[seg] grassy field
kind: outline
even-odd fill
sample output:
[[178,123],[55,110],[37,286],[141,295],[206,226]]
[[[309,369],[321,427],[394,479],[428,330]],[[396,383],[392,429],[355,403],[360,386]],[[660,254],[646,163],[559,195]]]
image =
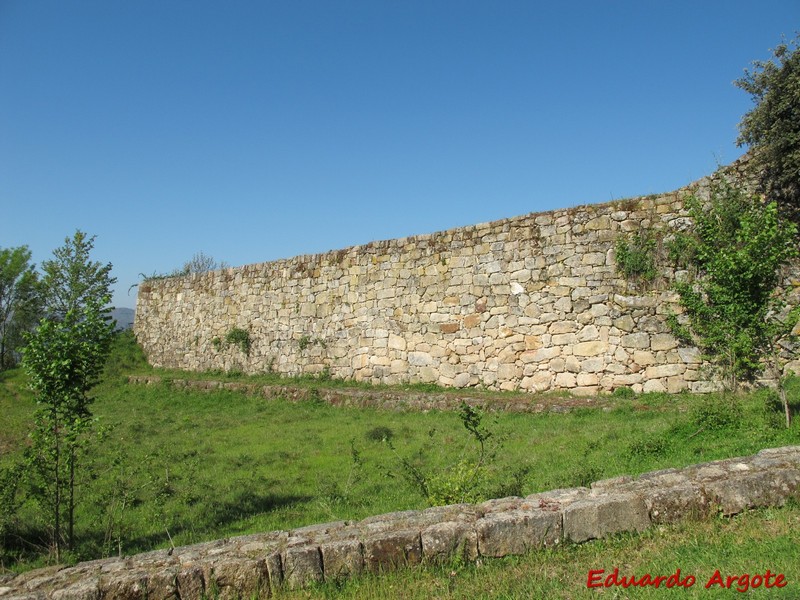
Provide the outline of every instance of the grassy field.
[[[119,339],[104,382],[96,390],[93,409],[104,432],[85,458],[86,471],[79,488],[76,524],[79,545],[69,558],[75,560],[136,552],[259,531],[282,529],[337,519],[357,519],[384,512],[427,506],[427,500],[407,478],[409,464],[434,482],[477,454],[478,446],[455,411],[422,413],[340,408],[313,401],[290,403],[222,391],[210,393],[176,390],[169,384],[142,386],[126,384],[126,374],[148,370],[128,335]],[[493,457],[471,491],[475,498],[521,494],[589,483],[597,479],[753,453],[763,448],[800,443],[800,425],[786,431],[773,396],[765,391],[739,397],[731,411],[731,399],[715,396],[615,395],[611,409],[579,409],[567,414],[486,414],[481,424],[489,431]],[[704,561],[703,553],[730,534],[740,542],[742,560],[757,555],[758,564],[746,563],[737,568],[767,568],[792,555],[787,546],[800,512],[796,507],[782,511],[766,511],[733,519],[582,546],[510,561],[497,561],[480,567],[459,565],[454,576],[436,569],[389,577],[386,584],[367,579],[343,589],[315,590],[316,594],[337,593],[360,597],[374,587],[378,595],[392,595],[384,585],[415,586],[446,597],[514,597],[513,588],[530,597],[583,597],[557,594],[560,585],[579,580],[584,584],[588,569],[628,564],[638,573],[696,569],[698,573],[729,565],[714,555]],[[20,370],[0,374],[0,468],[21,460],[35,405]],[[33,500],[25,497],[2,557],[4,568],[23,569],[45,564],[42,542],[45,525]],[[758,531],[771,531],[774,524],[784,527],[760,546]],[[550,568],[556,575],[550,588],[535,588]],[[487,572],[497,584],[498,595],[483,587]],[[791,392],[796,410],[800,387],[793,381]],[[627,597],[608,589],[603,597]]]

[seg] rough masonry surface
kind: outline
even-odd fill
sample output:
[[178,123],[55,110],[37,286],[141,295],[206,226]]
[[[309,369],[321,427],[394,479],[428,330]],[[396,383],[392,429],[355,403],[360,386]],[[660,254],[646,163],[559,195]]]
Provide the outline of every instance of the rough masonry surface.
[[578,543],[622,532],[640,532],[654,525],[717,514],[732,515],[753,507],[780,506],[800,493],[800,446],[761,450],[757,455],[647,473],[634,478],[623,476],[593,483],[590,488],[580,487],[488,501],[477,505],[465,504],[386,514],[355,522],[341,521],[309,526],[291,530],[249,535],[126,557],[97,560],[67,568],[51,567],[0,580],[0,598],[6,600],[170,599],[191,600],[217,596],[221,598],[268,598],[280,587],[294,588],[407,566],[461,557],[468,560],[515,555],[569,541]]
[[[332,377],[385,384],[431,382],[446,386],[528,391],[566,390],[587,395],[629,386],[635,392],[709,391],[713,387],[703,369],[698,349],[680,346],[667,325],[667,315],[681,312],[676,294],[669,290],[669,281],[686,274],[664,266],[657,289],[644,290],[624,278],[616,268],[615,247],[618,238],[647,230],[658,231],[665,240],[689,223],[683,201],[688,194],[707,197],[712,179],[707,178],[672,193],[529,215],[426,235],[372,243],[332,252],[185,276],[146,280],[139,285],[134,332],[152,365],[196,371],[233,370],[250,374],[276,372],[285,375],[329,373]],[[245,334],[248,344],[227,342],[230,333]]]

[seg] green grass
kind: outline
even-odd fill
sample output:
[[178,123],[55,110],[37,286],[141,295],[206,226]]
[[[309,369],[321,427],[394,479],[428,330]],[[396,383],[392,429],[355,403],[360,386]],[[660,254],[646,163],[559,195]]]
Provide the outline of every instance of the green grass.
[[[800,525],[800,505],[794,503],[782,509],[768,509],[748,512],[731,519],[719,518],[704,522],[689,521],[672,526],[653,528],[639,535],[623,534],[609,539],[530,553],[524,556],[488,560],[483,558],[477,565],[454,562],[439,566],[427,565],[379,575],[368,575],[336,585],[324,584],[305,590],[280,592],[276,597],[288,600],[307,598],[327,598],[368,600],[389,598],[418,599],[528,599],[577,600],[601,597],[610,599],[711,598],[752,597],[796,600],[800,595],[800,547],[795,534]],[[603,578],[617,568],[620,576],[670,575],[680,569],[682,579],[690,574],[696,579],[690,588],[627,588],[589,589],[587,585],[589,570],[604,570]],[[741,594],[734,589],[704,588],[718,568],[724,580],[729,575],[781,573],[788,583],[785,587],[768,589],[761,587]]]
[[[175,389],[167,382],[151,386],[127,384],[127,373],[146,371],[140,352],[127,335],[121,337],[108,365],[106,381],[96,388],[93,410],[105,432],[86,457],[84,474],[77,492],[76,530],[79,543],[70,561],[125,554],[253,532],[275,530],[340,519],[358,519],[380,513],[427,506],[424,498],[402,475],[401,458],[431,476],[449,472],[461,458],[475,456],[477,447],[454,412],[408,412],[339,408],[312,401],[293,403],[223,391],[200,392]],[[555,488],[589,484],[592,480],[752,453],[766,447],[800,444],[800,425],[787,430],[781,425],[781,412],[768,392],[741,396],[741,416],[731,424],[703,418],[716,410],[714,397],[657,394],[612,398],[612,409],[580,409],[564,414],[491,413],[483,418],[498,449],[477,491],[484,497],[513,493],[528,494]],[[0,409],[4,425],[0,434],[0,468],[21,460],[35,405],[20,371],[0,373]],[[17,570],[44,565],[42,513],[30,497],[25,497],[5,551],[3,566]],[[800,395],[796,381],[790,391],[795,401]],[[382,440],[389,436],[396,453]]]

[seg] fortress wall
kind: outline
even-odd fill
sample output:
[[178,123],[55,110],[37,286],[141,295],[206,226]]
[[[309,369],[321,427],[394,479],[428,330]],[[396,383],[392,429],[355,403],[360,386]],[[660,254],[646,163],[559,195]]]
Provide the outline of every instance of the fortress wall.
[[[588,394],[626,386],[639,391],[704,391],[711,385],[702,379],[698,350],[680,347],[665,323],[667,313],[679,310],[676,297],[662,281],[661,289],[643,291],[620,276],[615,263],[616,238],[649,228],[670,232],[687,224],[682,198],[688,192],[707,193],[708,179],[677,192],[527,215],[425,235],[377,242],[335,251],[181,277],[147,280],[139,286],[134,330],[152,365],[192,370],[233,369],[251,373],[276,372],[287,375],[329,372],[332,376],[379,383],[432,382],[447,386],[533,391],[562,390]],[[247,330],[251,344],[249,352],[224,340],[233,328]],[[666,281],[675,275],[666,269]]]

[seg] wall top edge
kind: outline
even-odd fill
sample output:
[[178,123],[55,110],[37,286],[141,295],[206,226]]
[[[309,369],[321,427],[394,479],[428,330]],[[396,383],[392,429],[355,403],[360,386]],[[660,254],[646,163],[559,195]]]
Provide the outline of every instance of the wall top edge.
[[[262,270],[268,265],[306,263],[319,264],[332,257],[339,260],[347,256],[366,254],[376,250],[386,250],[403,248],[413,244],[425,244],[456,235],[470,236],[483,232],[495,231],[506,226],[513,227],[533,222],[538,218],[550,216],[554,219],[573,213],[602,213],[622,204],[651,199],[657,204],[660,198],[662,203],[674,201],[680,194],[690,193],[694,190],[707,186],[716,174],[710,174],[673,191],[627,197],[599,203],[589,203],[524,214],[486,222],[455,227],[444,230],[396,238],[372,241],[365,243],[317,253],[304,254],[258,262],[195,274],[159,277],[148,282],[152,283],[158,281],[189,281],[209,276],[234,276],[238,273]],[[739,169],[746,160],[746,154],[729,165],[721,167],[717,170]]]

